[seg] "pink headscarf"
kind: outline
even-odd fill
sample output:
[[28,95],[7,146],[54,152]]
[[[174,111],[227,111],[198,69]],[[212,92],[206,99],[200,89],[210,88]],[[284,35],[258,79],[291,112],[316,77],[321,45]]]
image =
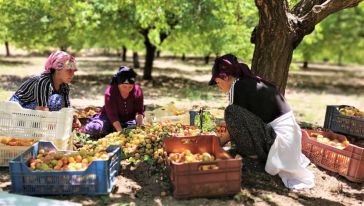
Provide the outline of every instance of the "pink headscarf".
[[45,65],[45,69],[44,73],[50,73],[51,68],[56,69],[54,70],[69,69],[76,70],[77,72],[76,62],[75,58],[71,55],[63,51],[57,51],[55,52],[54,52],[49,56]]

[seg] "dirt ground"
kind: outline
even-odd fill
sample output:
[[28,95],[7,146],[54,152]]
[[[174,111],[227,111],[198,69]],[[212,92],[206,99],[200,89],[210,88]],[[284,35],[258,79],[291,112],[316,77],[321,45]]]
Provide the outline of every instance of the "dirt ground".
[[[264,165],[254,160],[246,158],[243,160],[241,192],[234,196],[213,198],[174,199],[172,195],[172,189],[160,173],[153,173],[154,169],[144,163],[135,167],[124,165],[118,178],[115,190],[108,196],[89,197],[85,196],[48,196],[44,198],[67,200],[88,205],[246,205],[364,205],[364,183],[353,183],[338,175],[310,164],[309,168],[315,173],[316,186],[311,189],[296,191],[286,189],[278,176],[271,176],[264,172]],[[325,115],[326,105],[339,104],[347,104],[364,109],[364,80],[364,68],[355,66],[339,67],[328,65],[313,65],[305,70],[291,71],[286,93],[286,97],[303,127],[322,126]],[[194,105],[208,105],[212,107],[224,107],[227,102],[227,97],[214,88],[208,87],[207,83],[210,73],[210,65],[204,65],[202,60],[190,59],[185,62],[167,57],[163,57],[156,60],[153,72],[154,80],[150,82],[139,80],[144,91],[146,108],[151,109],[173,101],[180,107],[190,108]],[[112,75],[120,63],[117,58],[109,57],[78,57],[79,71],[72,84],[71,101],[75,107],[80,108],[91,105],[96,106],[103,106],[103,92]],[[28,76],[42,71],[43,57],[14,57],[12,58],[0,58],[0,100],[6,100]],[[0,191],[9,191],[10,185],[8,168],[0,168]],[[142,69],[137,69],[138,74],[142,75]],[[132,66],[129,61],[122,64]],[[161,195],[161,192],[167,192],[166,196]]]

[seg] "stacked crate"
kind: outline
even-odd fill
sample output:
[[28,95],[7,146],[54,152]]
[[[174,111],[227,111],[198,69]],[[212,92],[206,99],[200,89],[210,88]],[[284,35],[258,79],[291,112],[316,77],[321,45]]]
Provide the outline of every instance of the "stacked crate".
[[[74,110],[71,108],[63,108],[62,110],[53,112],[24,109],[17,102],[4,101],[0,101],[0,137],[7,137],[31,139],[46,141],[51,141],[56,145],[58,149],[67,149],[72,145],[71,139],[73,115]],[[29,147],[19,147],[3,145],[1,143],[0,148],[0,166],[8,166],[8,161],[20,153],[26,150]]]
[[350,107],[346,105],[331,105],[327,106],[325,118],[324,127],[334,132],[340,133],[344,135],[352,137],[356,139],[360,139],[364,140],[364,118],[346,115],[341,114],[339,111],[341,108],[348,107]]

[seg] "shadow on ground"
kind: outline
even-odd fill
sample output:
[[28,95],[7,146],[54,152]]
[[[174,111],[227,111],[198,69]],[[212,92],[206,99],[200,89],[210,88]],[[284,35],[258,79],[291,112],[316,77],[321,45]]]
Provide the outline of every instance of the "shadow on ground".
[[0,59],[0,65],[10,66],[14,66],[25,65],[30,64],[30,61],[14,60]]
[[320,92],[324,91],[328,94],[348,94],[346,95],[358,94],[364,90],[364,85],[359,78],[360,77],[352,78],[342,77],[340,78],[336,76],[315,76],[299,74],[291,74],[288,82],[287,87],[294,89],[301,89],[308,90],[311,92]]
[[[157,98],[161,96],[181,98],[184,99],[198,99],[207,100],[212,99],[217,96],[222,96],[218,89],[208,86],[206,82],[195,81],[188,77],[197,77],[200,75],[209,75],[210,71],[196,70],[187,72],[177,68],[165,68],[155,67],[153,70],[154,79],[151,81],[145,81],[141,79],[143,71],[141,68],[135,70],[139,73],[138,80],[142,86],[146,98]],[[287,86],[291,89],[301,89],[308,90],[312,92],[324,92],[333,94],[357,94],[364,91],[364,85],[361,80],[364,76],[363,72],[359,72],[351,70],[323,68],[312,67],[298,72],[291,72]],[[117,58],[113,59],[101,60],[81,59],[78,64],[80,69],[83,73],[75,76],[71,86],[72,90],[72,98],[92,98],[99,95],[103,95],[104,91],[112,76],[117,70],[120,65],[132,66],[132,61],[120,62]],[[0,75],[0,87],[9,91],[15,91],[26,78],[20,78],[14,75]],[[1,59],[0,65],[8,65],[16,67],[23,64],[28,64],[30,61],[10,60],[5,60]],[[201,59],[197,58],[191,58],[186,62],[192,62],[191,65],[198,65]],[[161,59],[169,60],[163,56]]]

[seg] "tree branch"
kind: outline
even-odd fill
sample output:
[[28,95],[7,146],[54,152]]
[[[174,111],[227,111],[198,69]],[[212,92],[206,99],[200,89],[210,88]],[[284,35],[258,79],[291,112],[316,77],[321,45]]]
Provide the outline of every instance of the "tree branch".
[[[316,3],[318,2],[322,2],[321,4],[317,4],[313,5],[311,9],[310,9],[309,8],[306,3],[306,7],[301,7],[302,9],[304,8],[309,9],[307,11],[301,10],[303,15],[298,15],[302,26],[302,30],[306,33],[313,30],[314,26],[320,22],[329,15],[338,11],[348,8],[357,6],[362,0],[327,0],[325,1],[316,1]],[[302,0],[305,1],[307,0]]]
[[304,15],[310,11],[314,5],[319,5],[325,2],[327,0],[302,0],[296,4],[293,8],[291,13],[298,17],[300,17]]

